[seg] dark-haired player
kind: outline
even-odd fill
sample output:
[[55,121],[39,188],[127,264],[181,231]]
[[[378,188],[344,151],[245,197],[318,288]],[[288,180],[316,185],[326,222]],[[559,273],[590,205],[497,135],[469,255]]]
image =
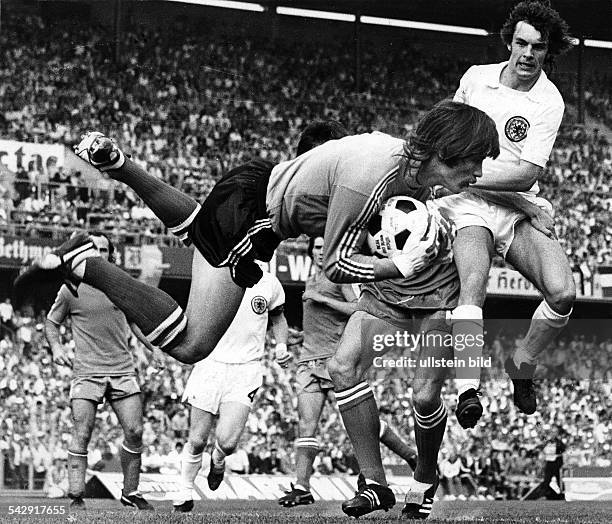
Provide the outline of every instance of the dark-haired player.
[[[542,69],[571,46],[567,24],[547,1],[528,0],[520,3],[513,8],[503,26],[501,36],[510,53],[508,62],[470,67],[461,80],[454,100],[475,106],[484,111],[495,121],[500,139],[500,156],[484,160],[482,168],[483,176],[469,192],[448,196],[437,201],[456,224],[459,231],[454,246],[455,259],[461,282],[459,305],[453,313],[456,331],[482,336],[482,312],[491,260],[495,252],[502,256],[535,285],[544,297],[534,314],[527,335],[512,357],[506,361],[506,370],[514,383],[514,402],[523,413],[532,414],[536,409],[536,396],[532,381],[537,357],[568,322],[575,296],[575,285],[566,253],[555,238],[551,203],[538,196],[538,180],[547,162],[563,116],[564,104],[560,93]],[[473,427],[483,411],[476,394],[480,377],[472,371],[472,375],[458,381],[459,399],[456,416],[464,427]]]
[[[142,510],[154,509],[138,491],[141,463],[142,437],[142,402],[133,359],[128,342],[131,327],[124,314],[99,290],[85,284],[79,287],[79,296],[75,298],[65,285],[61,287],[47,317],[45,325],[45,335],[51,347],[54,362],[59,365],[70,365],[74,371],[70,394],[73,428],[68,454],[69,496],[73,507],[84,508],[85,479],[87,464],[88,446],[94,426],[97,406],[106,399],[116,414],[125,436],[120,452],[124,481],[121,497],[122,504]],[[107,237],[100,233],[92,233],[88,236],[102,259],[112,263],[113,257],[113,245]],[[75,345],[74,358],[72,363],[61,342],[60,327],[69,317]],[[150,347],[137,328],[133,327],[135,335]]]
[[380,133],[356,135],[330,141],[276,167],[259,159],[232,170],[218,182],[202,206],[186,195],[150,175],[123,154],[113,142],[99,133],[89,133],[76,148],[79,156],[133,189],[174,234],[195,245],[190,295],[185,313],[170,296],[158,289],[141,283],[99,257],[87,236],[81,236],[66,243],[36,266],[50,271],[63,267],[76,279],[102,290],[142,331],[149,341],[182,362],[193,363],[205,358],[213,349],[233,319],[247,287],[254,285],[263,275],[255,259],[268,261],[281,240],[304,233],[310,236],[324,236],[328,245],[323,266],[327,277],[334,282],[364,282],[414,275],[436,254],[437,226],[429,227],[429,234],[409,253],[400,253],[391,259],[380,259],[363,253],[366,226],[385,200],[394,195],[410,195],[426,200],[434,185],[441,185],[453,192],[463,191],[480,176],[482,159],[499,153],[498,138],[493,121],[481,111],[464,104],[442,101],[425,115],[408,142]]

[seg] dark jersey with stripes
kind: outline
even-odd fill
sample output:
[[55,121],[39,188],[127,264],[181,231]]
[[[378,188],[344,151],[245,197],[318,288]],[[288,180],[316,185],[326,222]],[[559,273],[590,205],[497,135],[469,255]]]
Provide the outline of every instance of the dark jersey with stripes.
[[366,238],[366,227],[371,218],[378,213],[384,201],[393,196],[406,195],[423,201],[430,197],[430,189],[416,184],[416,176],[420,163],[413,161],[408,162],[404,152],[405,141],[382,133],[374,132],[330,141],[294,159],[277,165],[272,171],[268,185],[266,203],[273,230],[280,238],[292,238],[304,233],[312,237],[321,236],[325,238],[325,257],[323,267],[328,278],[335,282],[366,282],[374,280],[374,257],[360,252]]

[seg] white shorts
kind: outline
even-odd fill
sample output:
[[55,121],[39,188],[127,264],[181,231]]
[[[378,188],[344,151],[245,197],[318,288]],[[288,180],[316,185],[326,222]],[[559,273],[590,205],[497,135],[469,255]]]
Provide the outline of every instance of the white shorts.
[[[446,196],[433,201],[443,213],[447,217],[454,222],[458,230],[471,226],[481,226],[491,231],[494,241],[494,247],[497,253],[505,258],[514,238],[514,232],[516,224],[525,219],[526,215],[522,212],[492,203],[476,195],[468,193],[459,194]],[[552,205],[545,198],[528,196],[528,200],[552,215]]]
[[191,372],[184,391],[182,400],[197,408],[215,415],[218,414],[220,405],[227,402],[237,402],[250,407],[258,390],[263,385],[263,367],[260,361],[254,361],[246,363],[225,363],[212,360],[204,360],[196,365]]

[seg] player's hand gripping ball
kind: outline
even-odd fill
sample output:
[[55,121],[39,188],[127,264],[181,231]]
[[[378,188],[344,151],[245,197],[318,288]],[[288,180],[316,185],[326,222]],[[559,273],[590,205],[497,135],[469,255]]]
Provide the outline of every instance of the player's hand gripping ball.
[[378,215],[372,219],[368,226],[367,244],[374,255],[392,259],[404,277],[408,277],[421,271],[432,264],[439,264],[452,261],[452,243],[456,235],[454,224],[443,216],[434,204],[421,202],[408,196],[396,196],[386,201]]

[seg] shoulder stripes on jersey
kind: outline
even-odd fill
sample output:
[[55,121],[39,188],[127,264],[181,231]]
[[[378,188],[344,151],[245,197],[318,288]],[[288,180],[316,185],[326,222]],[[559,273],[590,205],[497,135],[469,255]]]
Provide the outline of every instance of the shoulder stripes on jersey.
[[354,252],[357,241],[362,230],[365,229],[368,223],[379,210],[378,201],[382,196],[390,183],[395,177],[399,170],[399,166],[397,166],[383,177],[374,188],[367,201],[366,204],[354,223],[346,230],[339,244],[337,255],[337,265],[338,269],[350,275],[365,279],[374,280],[374,270],[371,264],[358,263],[349,258]]

